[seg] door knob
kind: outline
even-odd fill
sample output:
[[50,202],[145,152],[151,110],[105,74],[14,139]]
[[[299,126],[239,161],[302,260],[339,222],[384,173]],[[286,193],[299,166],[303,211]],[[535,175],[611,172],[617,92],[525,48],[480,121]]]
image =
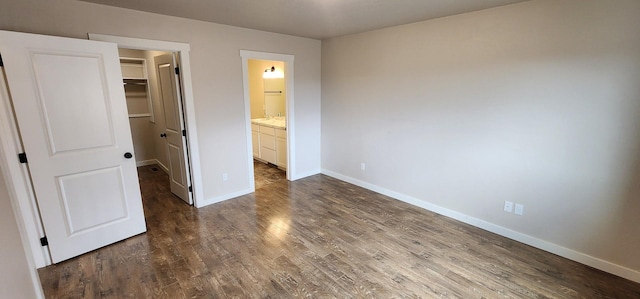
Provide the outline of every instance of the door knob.
[[165,138],[167,136],[166,133],[162,133],[161,132],[160,137]]
[[132,158],[133,156],[130,152],[126,152],[124,155],[125,158],[128,159]]

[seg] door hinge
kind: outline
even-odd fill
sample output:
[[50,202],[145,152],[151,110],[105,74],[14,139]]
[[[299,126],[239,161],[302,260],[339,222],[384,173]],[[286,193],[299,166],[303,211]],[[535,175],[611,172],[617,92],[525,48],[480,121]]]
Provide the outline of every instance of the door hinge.
[[193,192],[193,190],[192,186],[189,186],[188,189],[189,192]]
[[49,245],[48,240],[46,236],[45,236],[41,238],[40,237],[40,242],[41,246],[47,246]]
[[180,73],[179,67],[175,67],[175,74],[177,75],[181,74]]
[[182,136],[186,136],[186,130],[182,130]]
[[2,59],[2,55],[0,55],[0,67],[4,67],[4,64]]
[[22,163],[26,163],[28,162],[26,153],[20,153],[18,154],[19,162]]

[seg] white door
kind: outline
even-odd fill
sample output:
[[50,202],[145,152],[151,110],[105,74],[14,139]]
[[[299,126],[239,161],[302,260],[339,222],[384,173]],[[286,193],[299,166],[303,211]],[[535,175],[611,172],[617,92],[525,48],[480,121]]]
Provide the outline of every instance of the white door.
[[173,193],[189,204],[193,204],[188,188],[190,180],[185,167],[188,165],[187,155],[185,155],[186,139],[184,132],[184,124],[178,78],[176,74],[174,58],[173,54],[167,54],[154,57],[158,80],[158,83],[163,104],[166,128],[165,136],[169,162],[170,190]]
[[28,165],[43,224],[48,240],[52,261],[56,263],[144,232],[146,228],[135,162],[131,154],[133,149],[116,44],[75,39],[0,31],[0,51],[20,133],[28,161]]

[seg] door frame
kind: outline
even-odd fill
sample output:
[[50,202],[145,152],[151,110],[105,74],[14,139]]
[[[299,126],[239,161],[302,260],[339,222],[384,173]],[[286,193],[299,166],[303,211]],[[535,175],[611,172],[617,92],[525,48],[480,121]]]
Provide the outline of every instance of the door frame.
[[190,60],[190,45],[186,43],[172,42],[108,35],[89,33],[88,36],[90,40],[110,42],[117,44],[119,48],[126,48],[140,50],[178,52],[180,70],[182,94],[182,104],[184,108],[185,128],[187,135],[185,154],[186,156],[188,152],[188,156],[189,165],[185,165],[187,171],[191,178],[191,182],[193,190],[192,194],[194,206],[199,207],[203,205],[200,201],[204,200],[199,150],[195,117],[196,113],[193,95]]
[[51,264],[48,246],[41,246],[39,239],[45,236],[31,184],[30,176],[26,164],[21,164],[18,160],[16,154],[24,151],[20,139],[16,121],[14,117],[12,105],[4,70],[0,66],[0,171],[4,179],[0,184],[5,184],[26,258],[32,284],[37,298],[45,298],[38,274],[36,269]]
[[286,108],[287,155],[287,168],[286,172],[287,180],[290,181],[297,177],[295,163],[296,159],[295,144],[295,136],[294,81],[294,55],[282,54],[244,50],[240,50],[240,55],[242,59],[243,85],[245,113],[245,118],[247,142],[248,158],[249,180],[251,192],[255,192],[255,178],[253,160],[251,122],[251,116],[248,65],[248,59],[260,60],[283,61],[285,70]]

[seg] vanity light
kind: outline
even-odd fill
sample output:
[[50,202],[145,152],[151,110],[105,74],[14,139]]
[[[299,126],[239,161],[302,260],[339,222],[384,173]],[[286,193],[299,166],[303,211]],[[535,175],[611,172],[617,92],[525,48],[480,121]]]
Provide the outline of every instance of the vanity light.
[[280,71],[277,71],[275,67],[273,66],[269,69],[265,69],[264,73],[263,74],[263,78],[284,78],[284,74]]

